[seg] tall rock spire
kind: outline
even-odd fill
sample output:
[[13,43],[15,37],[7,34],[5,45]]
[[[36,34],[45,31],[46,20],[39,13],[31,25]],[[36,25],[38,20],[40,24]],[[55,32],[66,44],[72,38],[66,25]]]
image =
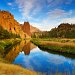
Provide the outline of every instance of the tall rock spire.
[[22,30],[30,36],[31,36],[30,27],[30,26],[29,22],[24,22],[24,24],[22,26]]

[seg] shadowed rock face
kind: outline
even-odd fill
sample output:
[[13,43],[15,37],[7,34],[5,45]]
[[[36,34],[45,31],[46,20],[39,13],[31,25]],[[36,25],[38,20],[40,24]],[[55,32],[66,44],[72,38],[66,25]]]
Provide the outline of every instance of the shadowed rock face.
[[24,23],[24,24],[20,26],[22,26],[22,30],[30,36],[34,33],[36,32],[40,32],[41,31],[37,28],[30,25],[29,22],[25,22]]
[[20,24],[15,20],[13,15],[7,11],[1,11],[0,9],[0,25],[5,29],[10,32],[14,33],[15,34],[19,34],[21,38],[24,38],[27,37],[25,38],[30,37],[25,33],[24,33],[22,29]]
[[30,26],[29,22],[24,22],[24,24],[22,26],[22,30],[30,36],[31,36],[30,27]]

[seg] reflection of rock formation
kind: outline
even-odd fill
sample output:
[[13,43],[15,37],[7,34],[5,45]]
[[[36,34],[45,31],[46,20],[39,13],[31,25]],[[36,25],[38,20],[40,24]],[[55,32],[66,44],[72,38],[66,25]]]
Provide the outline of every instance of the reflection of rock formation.
[[20,41],[22,42],[18,45],[14,47],[10,50],[9,51],[8,53],[4,55],[4,57],[7,61],[12,62],[13,62],[15,58],[19,55],[20,51],[21,53],[22,51],[23,46],[29,41]]
[[5,59],[10,62],[11,62],[18,56],[19,52],[21,52],[21,50],[20,50],[18,44],[17,46],[12,48],[12,50],[10,50],[10,51],[7,55],[6,53]]
[[31,50],[36,47],[35,45],[30,42],[28,42],[23,48],[23,50],[25,54],[25,55],[29,55],[30,51]]
[[19,47],[21,51],[22,51],[22,50],[24,46],[25,45],[29,42],[31,41],[29,40],[25,40],[21,41],[21,42]]
[[[5,59],[6,60],[10,62],[13,62],[17,56],[18,56],[20,52],[24,51],[24,52],[26,55],[30,53],[30,50],[36,47],[37,46],[34,46],[31,42],[30,44],[29,40],[25,40],[27,41],[23,41],[18,45],[14,47],[10,50],[9,49],[9,53],[8,51],[7,54],[3,54]],[[5,53],[7,52],[3,52]]]

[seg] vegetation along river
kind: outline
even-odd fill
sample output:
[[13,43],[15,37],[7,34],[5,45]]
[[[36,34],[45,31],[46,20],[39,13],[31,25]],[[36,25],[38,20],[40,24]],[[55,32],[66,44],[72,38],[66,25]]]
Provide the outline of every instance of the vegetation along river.
[[4,59],[10,62],[10,63],[19,65],[30,70],[31,70],[42,73],[42,75],[75,75],[75,57],[74,55],[70,57],[70,55],[64,55],[66,54],[62,55],[58,53],[56,53],[44,51],[39,48],[27,40],[25,41],[23,41],[19,44],[15,46],[10,50],[7,52],[5,52],[2,54]]

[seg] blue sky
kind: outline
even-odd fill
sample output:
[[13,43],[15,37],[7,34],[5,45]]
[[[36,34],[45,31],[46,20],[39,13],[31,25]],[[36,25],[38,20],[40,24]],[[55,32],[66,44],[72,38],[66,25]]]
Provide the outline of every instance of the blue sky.
[[0,9],[3,10],[7,10],[13,14],[15,18],[18,22],[23,23],[25,21],[29,21],[31,25],[32,25],[39,28],[39,29],[44,30],[50,30],[50,29],[58,26],[59,24],[64,22],[65,23],[75,23],[75,0],[0,0]]

